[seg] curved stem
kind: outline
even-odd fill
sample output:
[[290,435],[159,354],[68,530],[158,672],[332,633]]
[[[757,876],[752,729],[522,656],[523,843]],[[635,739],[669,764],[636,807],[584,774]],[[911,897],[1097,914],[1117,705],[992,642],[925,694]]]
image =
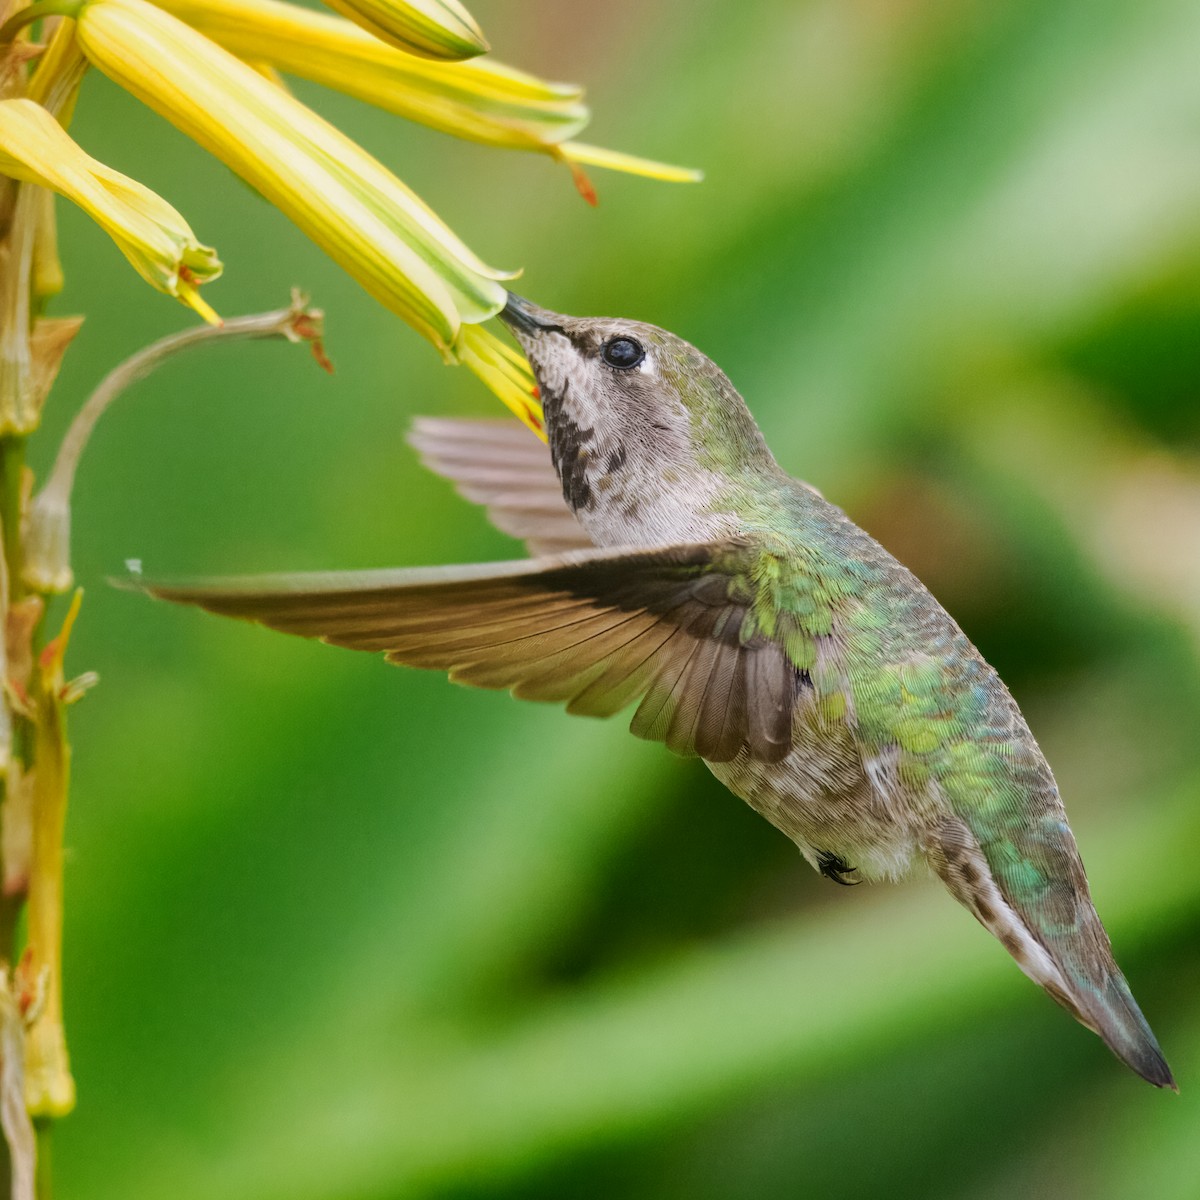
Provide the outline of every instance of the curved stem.
[[73,580],[69,564],[70,502],[77,466],[97,423],[118,396],[176,354],[201,345],[232,340],[280,337],[293,342],[309,341],[320,364],[329,368],[321,347],[323,313],[307,307],[307,298],[296,292],[289,308],[227,320],[222,325],[195,327],[167,336],[139,351],[112,370],[94,390],[69,426],[46,482],[30,506],[24,533],[24,553],[21,570],[23,582],[40,593],[66,592]]
[[45,487],[69,494],[80,457],[98,421],[114,400],[129,387],[151,373],[175,354],[196,346],[213,342],[258,338],[283,337],[299,341],[304,335],[297,330],[304,317],[313,318],[301,302],[285,309],[231,319],[218,326],[199,326],[169,335],[135,353],[111,371],[96,388],[74,418],[62,442]]
[[60,16],[75,17],[82,6],[82,0],[34,0],[36,1],[15,14],[0,27],[0,45],[10,44],[21,30],[36,21],[48,16]]

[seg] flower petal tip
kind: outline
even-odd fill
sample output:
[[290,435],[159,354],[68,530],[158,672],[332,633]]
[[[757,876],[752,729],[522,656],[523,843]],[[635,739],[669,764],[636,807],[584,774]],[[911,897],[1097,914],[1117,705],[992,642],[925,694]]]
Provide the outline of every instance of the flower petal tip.
[[666,182],[687,183],[698,183],[704,179],[704,172],[698,169],[677,166],[575,141],[561,143],[558,149],[567,162],[614,170]]

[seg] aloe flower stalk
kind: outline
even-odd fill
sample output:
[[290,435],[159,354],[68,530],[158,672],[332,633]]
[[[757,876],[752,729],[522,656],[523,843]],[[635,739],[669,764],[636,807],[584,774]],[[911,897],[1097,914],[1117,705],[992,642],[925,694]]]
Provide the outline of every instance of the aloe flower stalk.
[[25,1052],[25,1102],[31,1117],[62,1117],[74,1108],[76,1093],[63,1025],[62,996],[63,836],[69,792],[70,756],[67,739],[67,708],[84,690],[70,685],[64,676],[64,658],[83,594],[77,590],[57,636],[51,639],[37,658],[34,694],[36,770],[33,774],[31,863],[28,887],[28,962],[39,978],[42,993],[27,1032]]

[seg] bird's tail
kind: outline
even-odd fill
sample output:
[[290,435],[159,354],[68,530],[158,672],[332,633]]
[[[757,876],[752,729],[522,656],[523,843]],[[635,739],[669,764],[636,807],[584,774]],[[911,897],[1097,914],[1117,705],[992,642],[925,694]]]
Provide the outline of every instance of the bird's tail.
[[926,856],[953,895],[1002,943],[1024,972],[1089,1029],[1097,1033],[1119,1059],[1154,1086],[1178,1090],[1155,1037],[1114,960],[1109,939],[1092,903],[1083,867],[1070,832],[1060,820],[1035,821],[1015,834],[1010,826],[1003,839],[982,843],[961,819],[949,816],[926,838]]

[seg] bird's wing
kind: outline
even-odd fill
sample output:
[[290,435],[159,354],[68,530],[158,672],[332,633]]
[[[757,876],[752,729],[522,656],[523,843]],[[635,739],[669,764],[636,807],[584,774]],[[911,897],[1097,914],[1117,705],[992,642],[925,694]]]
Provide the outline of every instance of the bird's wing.
[[493,524],[503,532],[526,542],[530,555],[539,556],[593,546],[592,541],[566,503],[547,448],[515,420],[432,418],[418,417],[408,438],[429,470],[450,480],[465,499],[484,505]]
[[520,698],[562,703],[573,713],[609,717],[640,698],[630,729],[640,737],[661,741],[677,753],[728,762],[746,747],[753,758],[776,762],[789,752],[798,673],[782,638],[761,634],[752,580],[759,553],[749,542],[727,542],[644,549],[578,551],[554,557],[474,566],[216,581],[197,586],[145,585],[150,594],[350,648],[385,653],[390,662],[448,671],[456,682],[511,691]]

